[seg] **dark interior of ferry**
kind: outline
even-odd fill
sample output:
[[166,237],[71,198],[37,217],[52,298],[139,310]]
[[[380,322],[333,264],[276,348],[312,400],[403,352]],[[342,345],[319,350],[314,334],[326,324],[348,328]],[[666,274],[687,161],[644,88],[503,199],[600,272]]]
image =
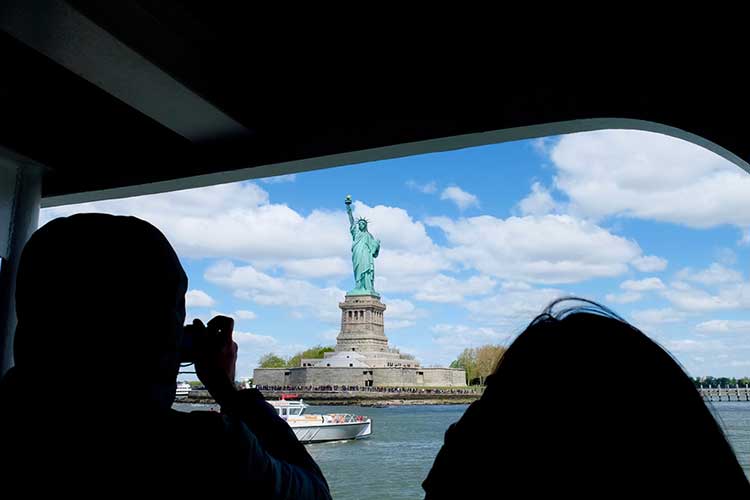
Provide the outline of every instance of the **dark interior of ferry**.
[[440,51],[402,52],[396,43],[369,43],[359,51],[328,60],[331,47],[351,43],[353,34],[338,40],[329,35],[314,43],[315,30],[296,32],[304,38],[285,48],[296,27],[290,25],[275,32],[248,7],[182,0],[126,0],[115,2],[80,0],[6,0],[0,3],[0,234],[0,376],[13,365],[13,337],[15,329],[15,281],[21,249],[37,226],[40,208],[175,190],[479,145],[581,131],[616,128],[645,130],[667,134],[704,146],[750,172],[747,90],[734,82],[705,77],[717,69],[695,65],[682,72],[642,67],[607,71],[593,63],[573,77],[565,72],[534,76],[518,68],[524,79],[496,75],[496,69],[462,78],[444,76],[460,70]]

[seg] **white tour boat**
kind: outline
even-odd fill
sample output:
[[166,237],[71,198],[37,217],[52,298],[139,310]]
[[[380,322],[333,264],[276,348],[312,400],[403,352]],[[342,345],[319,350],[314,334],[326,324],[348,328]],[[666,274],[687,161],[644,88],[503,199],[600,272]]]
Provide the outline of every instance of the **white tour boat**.
[[178,382],[176,387],[176,391],[175,395],[178,397],[187,397],[191,391],[191,387],[189,383],[185,382]]
[[372,423],[370,417],[347,414],[304,414],[305,409],[310,407],[301,400],[288,400],[284,399],[277,401],[268,401],[290,426],[301,443],[313,443],[357,439],[370,436],[372,432]]

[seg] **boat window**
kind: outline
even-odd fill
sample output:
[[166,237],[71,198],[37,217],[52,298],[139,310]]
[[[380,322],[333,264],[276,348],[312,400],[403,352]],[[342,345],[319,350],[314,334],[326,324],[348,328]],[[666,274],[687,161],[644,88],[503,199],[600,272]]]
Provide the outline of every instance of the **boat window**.
[[[483,382],[507,340],[504,324],[525,325],[554,298],[574,293],[610,304],[618,314],[632,320],[670,349],[689,372],[707,386],[749,384],[750,343],[738,341],[740,332],[750,329],[750,311],[738,297],[748,284],[739,260],[750,240],[747,219],[720,208],[725,197],[719,186],[730,186],[729,194],[750,183],[747,173],[717,156],[706,157],[699,147],[653,133],[613,130],[499,144],[379,162],[377,169],[318,170],[274,180],[266,179],[75,206],[44,208],[40,222],[86,210],[134,215],[156,223],[178,250],[200,251],[185,267],[191,283],[201,283],[193,302],[215,301],[217,310],[238,303],[237,331],[251,331],[251,316],[270,318],[260,335],[243,334],[237,370],[250,370],[262,355],[275,350],[288,356],[313,346],[312,334],[331,331],[324,343],[339,353],[347,345],[362,356],[363,379],[345,371],[316,369],[348,366],[333,356],[293,365],[313,368],[291,373],[286,359],[254,374],[256,385],[321,386],[338,393],[344,381],[370,389],[387,383],[411,389],[462,380],[461,373],[432,371],[430,365],[470,367],[468,383]],[[369,298],[347,300],[343,316],[337,306],[353,286],[346,208],[338,185],[367,185],[352,192],[354,215],[372,219],[371,237],[383,240],[380,257],[374,259],[374,283],[389,313],[389,323]],[[389,347],[408,346],[421,354],[416,361],[383,347],[382,355],[370,356],[378,344],[354,340],[374,326],[390,339]],[[246,224],[228,255],[222,235],[238,225],[238,220],[267,220],[269,224]],[[675,203],[675,193],[699,193],[714,204]],[[195,304],[188,308],[188,321],[211,310]],[[739,196],[726,206],[750,207],[750,197]],[[337,346],[333,335],[351,334],[352,344]],[[340,472],[329,477],[335,485],[345,485],[350,478]],[[218,199],[201,214],[195,200]],[[303,409],[278,409],[280,415],[303,415]],[[320,234],[313,256],[306,241]],[[425,453],[421,470],[426,471],[434,458]],[[294,194],[314,185],[320,187],[300,198]],[[274,214],[284,214],[283,224],[273,224]],[[653,208],[642,205],[643,199],[655,200]],[[477,368],[478,351],[483,347],[481,367]],[[747,444],[737,448],[750,457]],[[378,366],[378,378],[367,365]],[[341,171],[347,180],[334,182]],[[455,171],[452,165],[472,165]],[[241,276],[257,277],[251,284]],[[514,168],[520,158],[525,168]],[[213,231],[186,231],[204,227]],[[647,185],[643,198],[637,191]]]

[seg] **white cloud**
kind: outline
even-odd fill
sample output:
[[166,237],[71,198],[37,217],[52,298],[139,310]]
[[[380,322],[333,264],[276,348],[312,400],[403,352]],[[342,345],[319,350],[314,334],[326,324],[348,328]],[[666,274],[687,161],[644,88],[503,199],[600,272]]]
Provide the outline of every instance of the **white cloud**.
[[634,292],[626,292],[619,294],[607,294],[605,298],[607,302],[613,303],[622,304],[632,303],[640,300],[643,298],[642,294]]
[[657,290],[662,290],[666,288],[663,282],[659,278],[651,277],[640,280],[627,280],[620,284],[620,288],[627,291],[636,292],[641,292]]
[[268,193],[255,184],[246,182],[220,185],[161,194],[51,208],[43,211],[43,220],[79,212],[101,212],[119,215],[131,215],[147,220],[163,231],[182,257],[243,259],[252,263],[271,259],[276,262],[292,259],[307,259],[336,256],[345,253],[350,244],[346,214],[342,211],[314,210],[306,217],[285,205],[270,203]]
[[548,190],[537,181],[532,186],[532,192],[519,202],[518,207],[522,215],[544,215],[557,211],[558,205]]
[[609,130],[565,135],[552,149],[550,156],[558,170],[555,185],[569,196],[571,212],[593,217],[616,215],[676,223],[698,228],[711,227],[722,224],[731,224],[743,228],[750,226],[750,176],[734,164],[703,148],[682,140],[655,133],[625,130]]
[[671,323],[676,323],[684,321],[686,317],[686,313],[669,308],[652,308],[654,309],[649,309],[634,311],[632,315],[636,323],[650,326]]
[[690,268],[684,268],[676,274],[676,277],[681,280],[697,282],[706,285],[712,285],[742,282],[742,275],[737,271],[726,267],[721,264],[714,262],[706,269],[698,271],[694,271]]
[[252,311],[246,310],[238,310],[234,313],[237,318],[245,320],[249,320],[256,319],[257,317],[256,313]]
[[737,263],[737,254],[732,248],[722,247],[717,249],[715,253],[717,261],[724,265],[731,266]]
[[387,307],[384,317],[388,317],[402,319],[415,319],[424,315],[424,311],[420,311],[411,301],[403,299],[389,299],[383,298],[383,301],[386,303]]
[[414,296],[418,300],[430,302],[455,303],[463,301],[466,296],[483,295],[492,291],[496,284],[494,280],[486,276],[474,276],[465,281],[461,281],[443,274],[439,274],[425,282],[418,288]]
[[[613,276],[625,271],[629,261],[640,256],[638,244],[612,234],[594,225],[565,216],[549,216],[502,219],[484,217],[454,221],[443,218],[439,223],[454,246],[447,249],[435,244],[427,233],[424,222],[414,220],[403,208],[380,205],[371,207],[358,200],[354,205],[355,215],[369,218],[371,232],[382,241],[382,251],[376,262],[376,289],[386,293],[415,293],[425,300],[456,301],[461,296],[483,293],[493,285],[492,276],[511,281],[572,282],[594,277]],[[98,211],[139,216],[154,223],[166,233],[182,257],[243,259],[264,278],[256,277],[265,283],[287,278],[292,289],[318,290],[305,280],[328,278],[334,280],[349,278],[351,271],[349,256],[351,242],[346,215],[343,211],[314,210],[305,216],[282,204],[271,203],[268,193],[253,183],[236,183],[205,188],[45,210],[45,219],[80,211]],[[461,281],[444,273],[471,266],[487,277]],[[233,289],[255,301],[282,300],[275,296],[267,299],[236,283]],[[442,283],[456,286],[450,296],[437,286]]]
[[[354,203],[354,214],[355,218],[362,216],[369,220],[368,229],[376,238],[380,240],[384,251],[391,251],[398,250],[422,253],[435,250],[436,246],[427,234],[424,224],[413,219],[406,210],[398,207],[379,205],[372,207],[358,201]],[[340,229],[342,224],[338,224],[338,231],[343,232],[350,242],[351,239],[348,229],[348,222],[346,222],[344,230]],[[342,214],[342,218],[346,221],[346,215]],[[348,251],[350,243],[345,247]]]
[[386,335],[389,330],[407,328],[415,325],[417,320],[428,315],[427,311],[417,308],[410,300],[401,299],[383,298],[383,302],[385,303],[387,308],[384,314],[384,319]]
[[411,189],[419,191],[425,194],[434,194],[437,190],[437,184],[434,180],[424,184],[420,184],[412,180],[408,180],[405,185]]
[[540,154],[547,155],[550,147],[554,140],[554,138],[550,137],[542,137],[540,138],[534,139],[530,142],[532,146],[535,151]]
[[457,186],[452,186],[443,190],[440,196],[441,200],[447,200],[452,202],[462,211],[470,207],[479,207],[479,201],[476,196],[463,190]]
[[481,273],[507,280],[517,280],[541,283],[572,283],[592,278],[617,276],[627,271],[629,262],[641,255],[641,250],[634,241],[615,235],[592,223],[566,215],[554,215],[499,218],[485,215],[476,217],[453,220],[444,217],[430,218],[425,222],[443,229],[451,246],[444,253],[458,263],[475,268]]
[[415,325],[417,323],[411,320],[398,320],[385,318],[384,324],[386,331],[401,329],[405,328],[409,328]]
[[666,269],[668,262],[666,259],[656,256],[650,255],[652,256],[645,256],[634,259],[631,263],[638,271],[645,272],[657,272]]
[[210,307],[215,304],[215,300],[205,292],[201,290],[194,289],[187,292],[185,296],[186,303],[186,307]]
[[248,332],[234,331],[233,336],[234,341],[240,346],[247,345],[252,345],[269,348],[275,346],[279,343],[273,336],[261,335]]
[[296,174],[288,174],[284,175],[277,176],[260,179],[260,182],[267,184],[290,183],[296,181]]
[[[291,277],[304,278],[342,277],[351,274],[351,263],[346,260],[342,257],[322,257],[320,258],[304,259],[286,260],[276,264],[284,270],[286,275]],[[274,263],[268,262],[269,266]]]
[[501,283],[501,289],[507,291],[522,291],[531,290],[533,287],[527,283],[520,281],[505,281]]
[[457,353],[461,350],[468,347],[477,347],[486,344],[505,344],[510,337],[509,333],[494,328],[486,327],[476,327],[459,324],[437,324],[431,328],[434,342],[442,348],[449,348]]
[[[327,278],[339,279],[351,276],[349,223],[345,211],[314,210],[305,216],[285,205],[271,203],[267,192],[253,183],[235,183],[204,188],[48,209],[43,210],[43,220],[79,212],[100,212],[135,216],[148,220],[164,231],[182,257],[239,259],[250,263],[254,269],[265,272],[281,270],[285,277],[302,280]],[[415,220],[404,209],[380,205],[372,207],[358,201],[354,204],[355,217],[364,216],[370,220],[370,230],[382,243],[382,251],[376,262],[377,288],[386,292],[413,291],[422,283],[453,266],[429,237],[423,223]]]
[[338,321],[340,312],[336,305],[343,299],[345,292],[335,287],[319,288],[306,281],[272,276],[259,271],[250,265],[242,266],[236,266],[232,263],[227,261],[221,261],[208,268],[205,273],[205,279],[210,282],[234,290],[237,297],[249,300],[264,306],[283,306],[292,310],[303,309],[313,312],[321,319],[328,321]]
[[448,270],[455,265],[445,256],[443,250],[436,247],[434,250],[421,253],[395,250],[391,251],[383,250],[376,262],[376,289],[385,293],[413,292],[421,287],[428,280],[444,270]]
[[711,320],[700,323],[696,326],[696,331],[703,333],[750,333],[750,321],[744,320],[731,320],[720,319],[716,320]]
[[712,340],[706,341],[702,341],[690,339],[679,339],[675,340],[666,340],[663,344],[669,351],[679,353],[702,353],[719,351],[725,349],[725,345],[718,341]]
[[338,329],[329,329],[319,334],[318,337],[322,339],[327,342],[331,342],[335,343],[336,340],[339,333],[340,333]]
[[561,290],[553,289],[541,289],[533,288],[525,290],[505,290],[500,293],[476,300],[467,300],[464,305],[470,313],[471,320],[503,326],[508,332],[519,332],[551,302],[556,299],[570,295]]
[[709,312],[723,310],[728,310],[740,308],[743,303],[750,305],[747,287],[740,285],[721,289],[718,294],[711,294],[704,290],[698,289],[684,282],[676,282],[671,284],[670,288],[662,292],[663,296],[679,309],[690,312]]

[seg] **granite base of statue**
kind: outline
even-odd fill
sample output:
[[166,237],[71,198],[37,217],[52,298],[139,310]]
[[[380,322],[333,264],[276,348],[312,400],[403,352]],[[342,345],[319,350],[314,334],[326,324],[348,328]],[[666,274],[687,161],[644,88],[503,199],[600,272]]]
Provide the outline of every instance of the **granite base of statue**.
[[337,338],[336,351],[379,352],[388,352],[388,340],[384,332],[384,313],[386,309],[386,305],[382,303],[379,296],[372,294],[347,294],[344,301],[338,304],[342,312],[341,330]]

